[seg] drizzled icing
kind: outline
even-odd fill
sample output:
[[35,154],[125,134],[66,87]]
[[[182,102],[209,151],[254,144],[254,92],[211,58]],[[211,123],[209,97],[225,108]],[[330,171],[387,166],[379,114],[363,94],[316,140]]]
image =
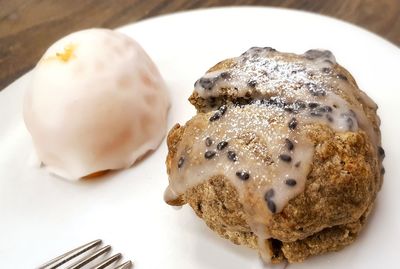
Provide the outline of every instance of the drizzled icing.
[[[375,144],[380,144],[380,138],[375,132],[369,122],[357,98],[363,101],[366,106],[376,109],[378,105],[361,90],[354,92],[355,84],[351,84],[348,77],[344,74],[335,72],[336,59],[330,51],[324,50],[310,50],[301,55],[280,52],[268,47],[263,48],[253,47],[238,57],[233,58],[229,68],[221,70],[209,72],[195,82],[195,91],[201,98],[208,99],[229,96],[235,98],[268,99],[272,98],[279,99],[286,105],[294,105],[297,100],[306,101],[338,106],[342,115],[342,120],[346,121],[348,115],[352,113],[353,124],[359,124]],[[334,129],[340,131],[346,131],[346,128]],[[376,115],[376,123],[380,121]],[[346,99],[342,98],[341,94],[345,95]],[[346,124],[340,123],[344,127]]]
[[[216,110],[210,107],[205,115],[201,113],[196,117],[206,117],[206,121],[200,119],[192,126],[191,135],[182,137],[170,168],[170,183],[165,194],[166,202],[173,200],[188,189],[197,185],[214,176],[223,175],[235,186],[248,217],[247,221],[253,232],[257,235],[262,259],[269,261],[271,253],[265,241],[269,237],[267,225],[272,214],[280,212],[290,200],[303,191],[313,158],[314,146],[307,138],[306,131],[308,124],[324,124],[338,132],[354,132],[361,128],[368,134],[371,140],[378,146],[380,139],[371,126],[364,112],[357,101],[350,83],[345,75],[334,73],[335,58],[329,51],[311,50],[302,55],[280,53],[270,48],[252,48],[239,57],[233,59],[227,68],[207,73],[195,83],[195,91],[202,99],[218,98],[222,96],[237,98],[247,98],[247,105],[231,104],[224,105]],[[377,106],[364,93],[358,95],[368,106]],[[342,91],[347,98],[342,98]]]
[[234,66],[227,70],[220,70],[207,73],[195,83],[195,90],[202,98],[213,97],[217,97],[225,93],[226,89],[233,89],[229,93],[236,97],[243,97],[256,93],[265,97],[276,96],[285,96],[289,98],[297,96],[295,90],[301,87],[306,87],[316,95],[322,95],[326,92],[323,83],[315,83],[318,81],[322,82],[323,74],[320,73],[322,69],[328,71],[335,62],[335,57],[328,51],[319,52],[313,49],[305,54],[307,58],[304,58],[300,61],[293,53],[292,58],[288,58],[288,54],[283,55],[270,48],[251,48],[239,57],[233,59]]
[[46,52],[35,68],[25,95],[23,109],[24,120],[33,140],[37,155],[48,171],[64,178],[74,180],[85,177],[99,175],[105,171],[110,170],[127,168],[147,152],[156,149],[165,135],[167,114],[170,102],[165,83],[152,60],[136,41],[118,32],[106,29],[88,29],[73,33],[54,43]]

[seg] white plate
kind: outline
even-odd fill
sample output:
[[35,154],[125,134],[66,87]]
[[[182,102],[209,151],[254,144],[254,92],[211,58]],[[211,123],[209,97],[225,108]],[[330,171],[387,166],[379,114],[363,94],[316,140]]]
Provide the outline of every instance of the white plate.
[[[168,183],[164,162],[167,150],[165,143],[153,154],[131,169],[112,174],[100,180],[73,183],[49,176],[43,169],[36,169],[28,164],[32,150],[31,141],[21,118],[21,107],[23,92],[30,78],[29,72],[0,93],[0,268],[31,268],[75,246],[100,237],[135,262],[135,268],[194,268],[263,268],[256,252],[244,247],[234,245],[212,233],[187,205],[180,212],[163,203],[163,192]],[[175,14],[148,20],[119,29],[139,41],[158,65],[169,86],[172,98],[169,126],[177,122],[183,123],[195,113],[187,99],[191,92],[194,81],[215,63],[225,58],[239,55],[251,46],[270,46],[282,51],[301,53],[311,48],[326,48],[334,52],[338,61],[352,72],[359,84],[380,106],[379,113],[382,119],[383,144],[386,150],[385,166],[387,171],[383,188],[379,194],[375,210],[366,228],[355,243],[341,251],[309,259],[303,264],[290,265],[290,269],[307,268],[400,268],[398,261],[399,252],[397,245],[400,240],[400,153],[398,140],[400,133],[398,115],[400,93],[399,89],[400,49],[371,33],[341,21],[307,13],[271,8],[222,8]]]

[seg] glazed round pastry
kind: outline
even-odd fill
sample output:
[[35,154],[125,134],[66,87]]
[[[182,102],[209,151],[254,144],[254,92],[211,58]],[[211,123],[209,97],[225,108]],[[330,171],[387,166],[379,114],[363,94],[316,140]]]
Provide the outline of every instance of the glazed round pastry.
[[173,206],[188,203],[212,230],[235,243],[258,249],[264,261],[277,263],[281,261],[300,262],[309,256],[340,249],[354,241],[366,220],[382,183],[384,169],[381,164],[385,152],[380,145],[379,119],[376,113],[377,105],[359,89],[351,75],[342,67],[337,64],[333,55],[329,51],[311,50],[301,55],[278,52],[270,48],[252,48],[239,57],[226,60],[213,67],[195,83],[195,90],[189,99],[199,113],[183,126],[177,125],[169,132],[168,139],[169,154],[166,161],[169,177],[169,184],[164,199]]
[[77,179],[100,171],[130,167],[137,159],[150,150],[154,150],[160,143],[166,132],[166,119],[169,106],[169,100],[165,84],[155,65],[139,44],[124,34],[105,29],[89,29],[70,34],[53,44],[46,52],[33,71],[32,78],[24,99],[24,120],[31,135],[39,158],[51,172],[68,179]]

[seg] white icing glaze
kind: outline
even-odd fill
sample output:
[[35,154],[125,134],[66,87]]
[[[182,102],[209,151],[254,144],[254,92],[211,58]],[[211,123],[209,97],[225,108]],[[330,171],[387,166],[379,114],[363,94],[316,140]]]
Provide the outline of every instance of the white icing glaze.
[[[227,110],[221,109],[208,112],[207,117],[211,119],[207,125],[194,128],[194,135],[181,139],[170,172],[170,183],[165,194],[166,201],[174,200],[187,190],[214,176],[223,175],[235,186],[238,191],[241,202],[248,217],[247,222],[258,238],[260,254],[265,261],[269,262],[271,253],[265,241],[269,236],[267,224],[272,214],[281,211],[289,201],[303,191],[313,158],[314,146],[307,138],[304,132],[306,125],[318,123],[327,125],[336,132],[343,132],[364,130],[377,147],[381,138],[374,131],[361,106],[357,100],[347,78],[342,74],[333,74],[333,67],[336,62],[334,56],[328,51],[310,50],[303,55],[283,54],[269,48],[253,48],[233,60],[228,69],[208,72],[195,83],[195,92],[204,99],[225,96],[254,100],[249,104],[243,106],[227,105]],[[376,107],[375,103],[361,92],[359,96],[368,106]],[[232,161],[227,156],[229,150],[235,152],[238,161]],[[222,141],[228,142],[228,146],[220,151],[216,147]],[[207,147],[205,142],[208,137],[215,142]],[[216,152],[213,156],[206,158],[206,151]],[[341,97],[340,91],[344,92],[348,100]],[[292,150],[288,144],[287,138],[294,145]],[[241,171],[245,171],[249,174],[237,175]]]
[[[358,123],[376,145],[380,144],[380,137],[376,134],[365,115],[362,106],[358,101],[357,96],[368,106],[376,110],[377,106],[373,100],[360,90],[355,98],[352,85],[350,85],[346,76],[342,74],[334,74],[332,69],[336,61],[332,53],[325,50],[309,50],[301,56],[287,53],[281,53],[269,48],[251,48],[240,56],[231,60],[235,63],[232,68],[207,73],[195,83],[195,90],[201,98],[218,97],[222,95],[229,95],[237,98],[250,96],[254,99],[267,99],[271,97],[280,97],[284,103],[292,103],[298,100],[320,103],[326,105],[332,105],[336,102],[342,104],[337,112],[346,116],[351,111],[355,112],[353,125]],[[334,129],[338,131],[346,131],[346,117],[339,121]],[[340,90],[344,92],[350,100],[352,105],[337,94]],[[375,121],[380,122],[377,115]]]
[[[289,59],[271,49],[253,48],[236,58],[232,58],[235,66],[227,70],[223,70],[207,73],[195,83],[195,91],[203,98],[220,96],[223,92],[223,88],[233,88],[236,92],[229,93],[237,97],[245,97],[247,93],[256,93],[264,97],[277,96],[285,96],[289,98],[292,96],[297,96],[294,91],[303,84],[316,84],[317,80],[322,82],[324,75],[320,73],[322,68],[331,68],[335,60],[334,56],[329,52],[325,51],[324,57],[311,60],[304,59],[300,62],[298,58]],[[323,87],[323,85],[316,85],[317,91]],[[254,88],[250,85],[252,81],[256,82]],[[226,74],[226,78],[221,77],[220,74]],[[211,83],[207,83],[207,79],[211,80]],[[212,89],[207,86],[212,85]]]
[[68,179],[77,179],[99,171],[131,167],[135,160],[150,150],[156,149],[165,134],[167,113],[169,105],[169,100],[165,85],[156,67],[140,45],[130,38],[120,33],[104,29],[89,29],[70,34],[58,41],[48,49],[33,71],[33,79],[26,93],[24,104],[24,118],[26,125],[32,136],[35,147],[40,159],[51,172]]

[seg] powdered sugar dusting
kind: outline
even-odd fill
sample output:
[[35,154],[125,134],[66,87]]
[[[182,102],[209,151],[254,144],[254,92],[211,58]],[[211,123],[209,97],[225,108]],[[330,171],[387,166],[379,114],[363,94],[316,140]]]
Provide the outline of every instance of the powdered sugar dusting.
[[[326,76],[321,73],[320,69],[330,69],[335,62],[334,56],[330,52],[326,51],[321,52],[318,58],[315,54],[313,50],[309,51],[301,61],[296,55],[292,54],[288,57],[286,53],[284,58],[281,53],[269,48],[251,48],[239,57],[233,59],[234,66],[227,70],[223,70],[207,73],[195,83],[195,90],[202,98],[215,97],[226,94],[231,94],[237,97],[244,97],[252,95],[261,95],[265,97],[278,96],[290,98],[298,95],[293,92],[303,87],[311,88],[311,90],[319,90],[325,86],[326,82]],[[313,55],[307,58],[307,55]]]

